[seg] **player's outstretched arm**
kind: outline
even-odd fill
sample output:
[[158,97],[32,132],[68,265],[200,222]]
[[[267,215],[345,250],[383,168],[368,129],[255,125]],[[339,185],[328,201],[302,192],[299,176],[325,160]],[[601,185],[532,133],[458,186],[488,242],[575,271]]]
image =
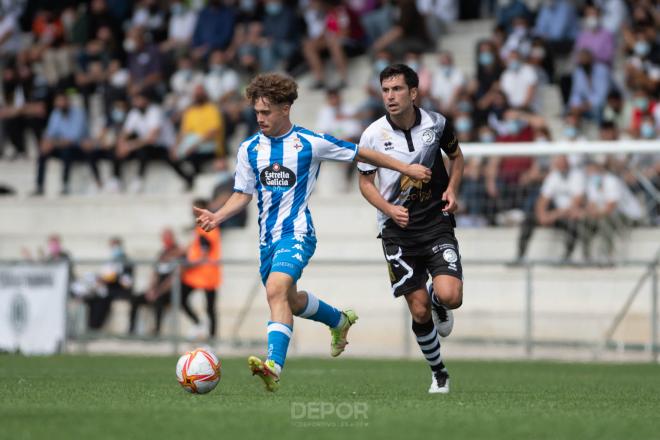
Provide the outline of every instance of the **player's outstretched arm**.
[[359,187],[363,196],[369,203],[389,217],[399,226],[403,228],[407,227],[409,220],[409,214],[407,208],[398,205],[394,205],[386,201],[382,196],[375,185],[375,173],[366,175],[362,174],[359,177]]
[[357,160],[379,167],[383,167],[397,171],[416,180],[428,181],[431,177],[431,170],[420,164],[407,164],[400,161],[389,156],[373,150],[369,148],[360,148],[356,156]]
[[214,213],[208,210],[195,207],[193,208],[196,218],[196,224],[206,231],[209,232],[220,224],[238,213],[249,204],[252,198],[252,195],[239,192],[234,192],[220,210]]

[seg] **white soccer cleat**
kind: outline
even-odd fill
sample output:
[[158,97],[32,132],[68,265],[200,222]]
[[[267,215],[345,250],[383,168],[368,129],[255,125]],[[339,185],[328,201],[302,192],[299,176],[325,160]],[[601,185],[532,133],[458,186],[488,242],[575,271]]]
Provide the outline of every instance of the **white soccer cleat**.
[[436,373],[434,371],[432,374],[432,382],[427,393],[432,394],[449,394],[450,382],[449,376],[446,370],[444,370]]
[[428,289],[431,301],[432,317],[433,321],[438,333],[442,337],[446,337],[450,335],[453,329],[454,321],[453,311],[442,305],[438,306],[434,304],[432,300],[434,295],[433,285],[431,283]]
[[432,305],[432,318],[439,335],[442,337],[446,337],[450,335],[453,329],[454,319],[452,310],[447,308],[443,305],[439,306]]

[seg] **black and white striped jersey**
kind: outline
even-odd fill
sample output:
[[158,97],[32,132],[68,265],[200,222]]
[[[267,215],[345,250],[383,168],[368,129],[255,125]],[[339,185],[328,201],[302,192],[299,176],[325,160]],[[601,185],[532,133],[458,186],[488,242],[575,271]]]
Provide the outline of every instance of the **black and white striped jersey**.
[[454,155],[458,147],[458,142],[452,126],[443,115],[415,107],[416,121],[410,130],[400,129],[387,115],[373,122],[365,131],[360,140],[359,147],[372,149],[391,156],[405,163],[423,164],[432,170],[432,179],[427,183],[415,180],[389,169],[376,167],[365,163],[359,163],[358,168],[362,174],[377,173],[377,185],[383,198],[392,204],[401,205],[409,210],[409,223],[405,231],[382,212],[378,210],[378,219],[382,238],[432,238],[439,233],[453,230],[454,220],[452,214],[441,212],[444,205],[442,196],[448,185],[449,179],[442,155],[442,150],[450,157]]

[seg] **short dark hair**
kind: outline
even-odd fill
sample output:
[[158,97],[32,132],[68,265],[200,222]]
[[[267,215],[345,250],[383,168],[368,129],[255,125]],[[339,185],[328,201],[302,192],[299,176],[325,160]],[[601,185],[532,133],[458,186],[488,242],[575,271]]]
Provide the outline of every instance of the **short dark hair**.
[[298,87],[296,81],[292,78],[286,75],[277,73],[268,73],[258,75],[251,81],[246,90],[246,96],[253,105],[259,98],[266,98],[272,104],[292,104],[298,97],[297,89]]
[[408,66],[404,64],[394,64],[385,68],[380,74],[380,81],[381,85],[384,80],[400,75],[403,75],[406,85],[410,88],[418,88],[419,84],[419,78],[417,74],[413,69]]

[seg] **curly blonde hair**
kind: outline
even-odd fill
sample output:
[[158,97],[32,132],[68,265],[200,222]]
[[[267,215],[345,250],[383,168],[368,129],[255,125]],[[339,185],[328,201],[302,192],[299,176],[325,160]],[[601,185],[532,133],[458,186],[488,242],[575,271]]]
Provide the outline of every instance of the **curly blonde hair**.
[[246,97],[253,105],[259,98],[266,98],[270,104],[291,104],[298,98],[298,86],[294,79],[285,75],[277,73],[267,73],[258,75],[252,80],[246,89]]

